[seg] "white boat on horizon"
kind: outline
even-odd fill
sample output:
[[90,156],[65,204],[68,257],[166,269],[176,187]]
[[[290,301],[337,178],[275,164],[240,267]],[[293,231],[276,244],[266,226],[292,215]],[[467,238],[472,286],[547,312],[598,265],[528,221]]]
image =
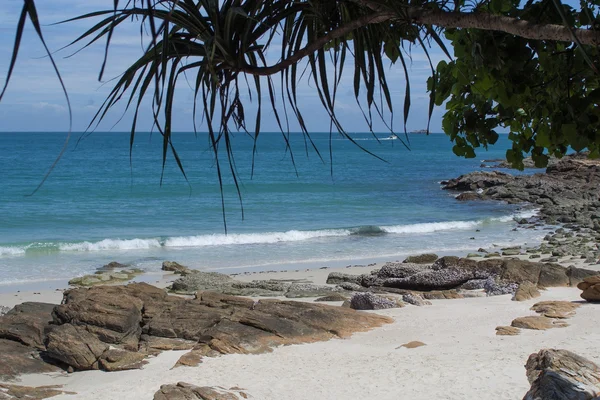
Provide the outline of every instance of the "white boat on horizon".
[[394,134],[391,135],[386,139],[390,140],[394,140],[398,139],[398,136]]

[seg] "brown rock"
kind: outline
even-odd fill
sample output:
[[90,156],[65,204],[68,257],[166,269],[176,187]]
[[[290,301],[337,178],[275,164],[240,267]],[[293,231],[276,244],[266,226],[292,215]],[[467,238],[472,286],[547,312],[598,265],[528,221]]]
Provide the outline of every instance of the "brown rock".
[[526,364],[527,378],[532,386],[525,396],[523,400],[543,400],[547,399],[558,400],[590,400],[597,399],[600,394],[600,370],[596,364],[567,350],[544,349],[537,353],[531,354]]
[[567,274],[569,278],[569,282],[570,286],[576,286],[580,283],[584,281],[584,279],[593,276],[599,275],[598,271],[588,270],[589,269],[577,268],[572,266],[567,268]]
[[99,366],[102,370],[109,371],[120,371],[140,368],[148,362],[144,360],[146,356],[144,353],[133,352],[114,348],[105,351],[99,359]]
[[228,390],[220,387],[200,387],[182,382],[180,382],[175,385],[165,385],[161,386],[160,390],[155,393],[154,400],[230,400],[251,399],[251,397],[240,388],[232,388]]
[[419,347],[426,346],[426,344],[422,342],[418,341],[413,341],[403,344],[397,348],[406,348],[411,349]]
[[140,350],[146,352],[150,354],[154,354],[159,353],[162,351],[171,350],[189,350],[193,348],[197,343],[196,341],[192,341],[183,339],[173,338],[167,338],[150,336],[146,335],[142,335],[140,342]]
[[434,262],[439,258],[436,254],[430,253],[424,253],[426,254],[415,255],[407,257],[403,262],[404,263],[425,264],[430,264]]
[[503,265],[503,270],[500,276],[501,279],[508,282],[514,282],[519,283],[527,281],[537,285],[542,268],[542,264],[521,260],[511,260],[504,260]]
[[592,276],[586,278],[576,286],[584,292],[580,296],[584,299],[588,301],[593,302],[600,301],[600,275],[596,276]]
[[161,269],[164,271],[174,272],[176,274],[185,275],[191,273],[192,270],[189,268],[176,262],[170,261],[163,261]]
[[518,301],[525,301],[534,298],[540,297],[541,295],[536,285],[532,284],[532,283],[527,281],[520,284],[516,291],[514,297],[513,295],[513,300]]
[[446,299],[457,299],[464,298],[464,295],[460,293],[455,290],[434,290],[436,291],[424,292],[420,292],[421,296],[425,299],[429,300]]
[[546,317],[551,318],[565,319],[575,315],[576,311],[575,310],[581,305],[576,303],[565,301],[545,301],[534,304],[530,309],[541,314]]
[[0,338],[18,341],[23,344],[40,350],[44,350],[45,332],[52,321],[52,311],[56,305],[45,303],[26,302],[16,306],[6,314],[0,317]]
[[565,327],[569,325],[563,322],[559,322],[554,319],[542,316],[527,316],[517,318],[512,321],[511,326],[518,328],[536,330],[545,330],[560,327]]
[[512,336],[520,334],[520,330],[518,328],[511,326],[499,326],[497,327],[496,328],[496,335],[503,335]]
[[569,286],[570,280],[567,269],[560,265],[556,264],[552,264],[548,263],[542,265],[537,285],[541,287],[558,287]]
[[61,371],[61,369],[53,365],[43,361],[38,351],[32,348],[12,340],[0,339],[0,379],[5,380],[10,380],[15,378],[21,374],[28,374],[54,372]]
[[0,383],[0,399],[3,400],[21,399],[34,400],[41,400],[63,394],[71,395],[75,395],[76,393],[61,390],[62,386],[58,385],[34,387],[30,387],[17,385],[5,384]]
[[52,329],[48,335],[47,344],[47,355],[53,359],[60,361],[78,370],[82,370],[99,369],[98,360],[108,348],[107,344],[102,342],[94,335],[88,332],[84,327],[67,324],[63,324]]

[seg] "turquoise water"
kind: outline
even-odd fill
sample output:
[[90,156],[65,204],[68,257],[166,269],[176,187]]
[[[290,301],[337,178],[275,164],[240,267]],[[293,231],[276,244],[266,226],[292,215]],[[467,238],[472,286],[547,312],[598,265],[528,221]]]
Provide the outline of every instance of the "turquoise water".
[[160,183],[162,142],[159,134],[139,133],[136,137],[131,166],[129,156],[129,135],[125,133],[95,133],[80,139],[76,134],[59,164],[38,192],[27,197],[39,183],[61,149],[66,133],[0,133],[0,185],[0,283],[67,278],[89,272],[109,261],[129,263],[150,271],[159,270],[162,260],[171,259],[199,268],[217,270],[281,269],[343,265],[360,261],[391,260],[420,251],[460,252],[489,246],[540,240],[541,231],[521,230],[513,233],[515,213],[524,212],[510,205],[493,202],[457,202],[451,193],[440,190],[439,181],[477,169],[483,158],[502,158],[509,143],[505,136],[489,151],[480,151],[476,159],[464,160],[453,155],[449,138],[440,134],[410,136],[410,152],[397,140],[374,140],[370,134],[355,134],[356,141],[387,161],[382,163],[339,136],[333,137],[333,174],[329,160],[329,135],[314,133],[313,138],[325,161],[309,148],[307,155],[302,134],[292,134],[291,141],[297,175],[280,133],[263,133],[258,143],[254,175],[251,180],[252,142],[245,134],[236,134],[233,144],[243,203],[244,219],[226,158],[220,161],[225,176],[224,187],[228,235],[224,230],[216,166],[205,134],[175,133],[174,143],[184,164],[189,183],[185,181],[171,156],[167,161],[162,187]]

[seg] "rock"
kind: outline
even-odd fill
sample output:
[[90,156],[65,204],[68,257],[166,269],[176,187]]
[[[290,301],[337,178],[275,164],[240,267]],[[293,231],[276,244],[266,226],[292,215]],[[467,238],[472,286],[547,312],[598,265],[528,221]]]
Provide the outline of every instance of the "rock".
[[173,261],[163,261],[161,269],[164,271],[174,272],[175,274],[186,275],[197,271],[192,271],[191,269],[186,266],[185,266]]
[[491,278],[486,279],[484,286],[484,290],[488,296],[493,296],[509,294],[513,294],[517,291],[519,284],[512,282],[507,282],[493,277],[489,277]]
[[467,290],[477,290],[484,289],[485,285],[488,280],[487,278],[485,279],[473,279],[466,282],[460,286],[460,289]]
[[233,279],[227,275],[215,272],[194,271],[193,273],[182,277],[173,282],[171,290],[178,293],[186,293],[191,294],[200,290],[213,290],[232,283]]
[[436,254],[431,253],[428,253],[424,254],[412,256],[407,257],[403,262],[403,263],[424,264],[430,264],[434,262],[439,258]]
[[497,327],[496,328],[496,335],[505,336],[512,336],[520,334],[520,330],[518,328],[511,326],[499,326]]
[[364,287],[358,284],[353,283],[349,282],[345,282],[338,284],[338,287],[348,291],[364,291],[365,289]]
[[406,294],[402,296],[402,300],[406,303],[408,303],[416,306],[420,306],[431,305],[432,303],[428,301],[423,299],[420,295],[416,294]]
[[567,350],[544,349],[530,355],[525,366],[528,380],[531,385],[530,390],[525,394],[524,400],[543,400],[547,399],[558,400],[594,400],[600,395],[600,368],[592,362]]
[[70,324],[64,324],[55,327],[49,332],[47,342],[47,355],[51,358],[73,367],[78,370],[99,369],[98,360],[108,348],[108,344],[102,342],[94,335],[90,333],[83,327],[77,327]]
[[517,289],[512,299],[512,300],[517,301],[524,301],[535,298],[540,297],[541,295],[536,285],[526,281],[520,284]]
[[76,393],[61,390],[62,386],[61,385],[57,385],[34,387],[6,384],[0,383],[0,399],[5,400],[15,400],[19,399],[36,400],[40,400],[56,396],[63,394],[68,395],[75,395]]
[[96,271],[101,272],[112,272],[118,269],[119,270],[127,269],[129,265],[122,264],[118,262],[114,261],[113,261],[97,269]]
[[241,389],[237,388],[232,388],[228,390],[220,387],[200,387],[182,382],[180,382],[175,385],[162,385],[160,389],[154,394],[154,400],[231,400],[250,399],[253,398]]
[[577,309],[580,305],[576,303],[572,302],[564,301],[545,301],[534,304],[530,309],[546,317],[551,318],[557,318],[562,319],[569,318],[575,314]]
[[140,368],[147,363],[145,360],[146,354],[114,348],[105,351],[99,359],[99,366],[102,370],[109,371],[120,371]]
[[545,330],[558,327],[564,327],[568,326],[567,324],[554,319],[542,316],[528,316],[516,318],[512,321],[511,326],[518,328],[536,330]]
[[458,299],[466,297],[455,290],[433,290],[435,291],[422,292],[421,295],[424,299],[430,300],[447,299]]
[[342,294],[337,293],[333,293],[330,295],[326,296],[315,299],[316,302],[333,302],[342,301],[342,302],[347,300],[347,297],[342,295]]
[[174,338],[167,338],[150,336],[146,335],[142,335],[140,341],[139,350],[151,354],[156,354],[162,351],[171,350],[190,350],[194,348],[197,343],[197,341]]
[[52,319],[52,311],[56,305],[45,303],[26,302],[16,306],[4,315],[0,317],[0,338],[17,341],[27,346],[33,347],[39,350],[46,350],[44,345],[46,332]]
[[393,308],[404,307],[400,302],[388,299],[388,298],[377,296],[371,293],[366,292],[364,293],[355,293],[350,300],[350,307],[355,310],[375,310]]
[[396,349],[403,348],[411,349],[419,347],[426,346],[426,344],[422,342],[418,341],[413,341],[403,344]]
[[384,279],[389,278],[405,278],[428,269],[427,266],[411,263],[387,263],[380,269],[379,269],[375,275],[378,278]]
[[461,201],[466,201],[483,200],[483,197],[479,194],[475,192],[463,192],[456,196],[456,200]]
[[467,258],[476,258],[483,257],[480,254],[474,253],[468,253],[467,256]]
[[0,339],[0,379],[5,380],[10,380],[14,379],[21,374],[29,374],[55,372],[61,371],[61,369],[51,364],[45,362],[40,355],[40,352],[28,346],[22,344],[16,341]]
[[569,286],[570,280],[566,269],[560,265],[554,264],[544,264],[541,269],[537,284],[538,286],[545,287],[554,287]]
[[[125,282],[144,272],[138,269],[121,270],[116,272],[109,268],[104,271],[100,269],[97,273],[92,275],[84,275],[84,276],[71,279],[68,283],[72,286],[82,286],[86,287],[104,284]],[[106,266],[111,265],[112,263]]]
[[480,277],[473,271],[468,271],[454,267],[440,270],[427,270],[417,273],[406,278],[388,278],[383,282],[383,286],[402,289],[424,291],[429,290],[450,289],[455,288],[468,281]]
[[329,284],[340,284],[346,282],[360,284],[362,277],[359,275],[354,275],[336,272],[331,272],[328,276],[326,283]]
[[4,306],[0,306],[0,316],[3,316],[4,315],[12,309],[9,307]]
[[569,282],[570,286],[576,286],[580,283],[584,281],[585,278],[598,275],[600,274],[598,271],[588,270],[589,269],[577,268],[572,266],[567,268],[567,275],[569,278]]
[[286,294],[285,292],[285,297],[290,298],[296,298],[313,297],[326,296],[330,294],[339,290],[341,290],[336,287],[322,285],[318,285],[307,283],[292,283],[288,288]]
[[502,271],[500,275],[501,279],[508,282],[521,283],[527,281],[537,285],[539,278],[542,268],[542,264],[529,262],[524,260],[504,260],[502,267]]
[[580,296],[587,301],[591,302],[595,302],[600,301],[600,275],[588,277],[581,282],[576,286],[583,291]]
[[508,250],[504,250],[502,253],[503,256],[516,256],[521,254],[521,251],[517,249],[506,249]]

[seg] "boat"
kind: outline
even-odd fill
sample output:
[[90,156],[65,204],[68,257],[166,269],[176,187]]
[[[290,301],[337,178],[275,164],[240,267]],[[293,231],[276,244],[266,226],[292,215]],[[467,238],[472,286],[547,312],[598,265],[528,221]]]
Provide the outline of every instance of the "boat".
[[389,136],[388,139],[389,140],[394,140],[398,139],[398,136],[394,134],[393,134]]

